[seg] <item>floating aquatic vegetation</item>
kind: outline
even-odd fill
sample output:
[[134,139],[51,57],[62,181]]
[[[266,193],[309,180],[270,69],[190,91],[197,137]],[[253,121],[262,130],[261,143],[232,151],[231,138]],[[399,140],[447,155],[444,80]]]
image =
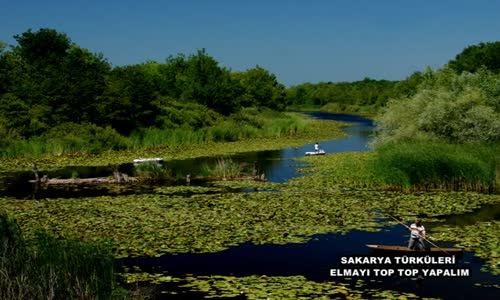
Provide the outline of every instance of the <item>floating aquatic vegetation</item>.
[[244,189],[258,191],[263,190],[267,190],[280,191],[286,188],[287,184],[269,182],[265,181],[249,180],[239,180],[237,181],[216,181],[211,183],[212,186],[221,188],[223,187],[235,189]]
[[[29,231],[40,226],[61,235],[68,233],[77,235],[90,240],[105,238],[112,238],[117,244],[116,253],[120,256],[156,256],[166,253],[203,253],[220,251],[243,242],[284,244],[308,241],[314,234],[331,232],[344,233],[354,229],[377,232],[384,224],[377,220],[384,216],[380,211],[387,211],[398,217],[424,215],[427,210],[439,204],[441,211],[436,210],[436,215],[443,215],[471,210],[479,204],[499,201],[499,197],[477,194],[457,193],[432,196],[392,193],[362,192],[358,191],[327,193],[322,191],[262,193],[235,193],[231,192],[199,193],[212,188],[188,187],[172,187],[172,194],[168,188],[162,188],[155,194],[133,195],[71,199],[51,199],[40,201],[22,201],[6,198],[0,199],[2,206],[17,217],[24,229]],[[447,205],[440,205],[442,202],[451,204],[455,202],[466,203],[450,210]],[[387,224],[394,224],[386,216]],[[414,206],[417,201],[422,204]],[[179,195],[178,191],[186,191]]]
[[435,228],[436,233],[432,235],[435,240],[451,241],[456,243],[456,245],[470,251],[474,251],[476,255],[485,260],[485,265],[484,263],[482,271],[489,271],[496,275],[500,275],[500,221],[494,220],[486,222],[478,222],[472,225],[462,226],[464,225],[457,226],[443,225],[439,227]]
[[220,193],[229,191],[225,187],[211,186],[194,186],[179,185],[177,186],[173,186],[159,187],[155,189],[155,193],[166,195],[189,195],[197,194]]
[[[116,253],[121,256],[156,256],[165,253],[198,253],[219,251],[231,246],[246,242],[258,244],[271,243],[279,244],[308,241],[313,234],[331,232],[346,232],[355,228],[374,230],[379,226],[373,221],[375,212],[368,211],[363,207],[354,208],[356,203],[362,203],[361,199],[352,198],[338,199],[300,193],[224,193],[220,194],[194,194],[186,197],[156,194],[152,195],[135,195],[71,199],[54,199],[39,201],[23,201],[3,199],[2,206],[16,215],[25,230],[42,227],[61,235],[67,233],[76,234],[85,239],[113,238],[117,245]],[[334,205],[337,200],[346,204],[351,203],[354,209],[346,209],[342,206]]]
[[381,181],[375,175],[368,166],[375,158],[377,154],[370,152],[350,152],[346,153],[339,153],[320,156],[311,156],[299,159],[310,163],[310,168],[306,168],[299,170],[309,176],[293,178],[289,183],[290,188],[311,189],[318,189],[320,186],[322,190],[336,190],[344,188],[351,189],[367,188],[372,189],[380,189],[383,185]]
[[190,276],[177,281],[180,288],[196,292],[202,292],[206,294],[205,298],[227,298],[243,296],[247,299],[334,299],[338,298],[343,299],[371,299],[375,298],[394,299],[419,299],[421,298],[414,294],[388,290],[362,288],[363,290],[358,289],[362,287],[362,283],[353,288],[349,284],[330,281],[322,282],[311,281],[302,276],[261,276],[255,275],[245,277],[223,276]]
[[485,204],[500,203],[500,195],[489,195],[471,192],[448,192],[406,193],[401,193],[387,192],[382,194],[382,198],[378,207],[385,210],[386,212],[395,214],[399,216],[405,216],[411,219],[417,216],[431,218],[439,217],[448,215],[461,214],[475,210]]
[[500,284],[488,284],[476,283],[473,285],[481,287],[494,288],[500,289]]
[[149,282],[155,284],[159,284],[169,282],[167,283],[174,282],[182,282],[181,278],[171,276],[165,273],[157,273],[137,272],[129,272],[125,273],[121,273],[120,276],[124,279],[127,284],[139,282]]

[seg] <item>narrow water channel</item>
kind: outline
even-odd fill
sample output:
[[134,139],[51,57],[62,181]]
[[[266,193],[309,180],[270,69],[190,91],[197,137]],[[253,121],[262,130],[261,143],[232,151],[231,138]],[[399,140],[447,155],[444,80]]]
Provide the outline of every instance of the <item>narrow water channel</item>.
[[[152,190],[145,187],[135,187],[131,189],[124,187],[96,187],[92,186],[82,187],[58,187],[50,186],[39,190],[35,184],[28,182],[35,177],[31,171],[0,173],[0,194],[7,196],[23,199],[72,198],[110,195],[146,193]],[[305,153],[314,149],[314,143],[297,147],[274,150],[247,152],[228,156],[224,159],[230,159],[236,162],[249,164],[257,170],[259,174],[265,174],[267,180],[271,182],[286,182],[290,179],[302,175],[298,171],[299,166],[303,168],[306,164],[292,158],[303,157]],[[344,129],[350,136],[337,140],[321,141],[321,147],[328,153],[352,151],[367,151],[370,137],[374,128],[372,120],[360,116],[340,114],[331,114],[312,112],[309,116],[327,120],[338,120],[354,125]],[[70,166],[42,173],[50,178],[71,178],[75,174],[80,178],[106,177],[112,175],[114,167],[108,166]],[[199,174],[204,165],[214,165],[220,157],[201,157],[192,159],[165,161],[165,166],[175,177],[183,178],[188,174]],[[133,176],[134,168],[132,163],[116,166],[120,172]]]

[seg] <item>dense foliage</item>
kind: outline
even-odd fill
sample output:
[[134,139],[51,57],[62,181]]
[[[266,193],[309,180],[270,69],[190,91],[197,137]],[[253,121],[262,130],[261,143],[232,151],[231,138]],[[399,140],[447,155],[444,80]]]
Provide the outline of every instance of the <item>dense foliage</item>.
[[5,44],[0,44],[0,139],[3,146],[19,140],[37,137],[68,123],[84,124],[79,136],[88,133],[87,126],[110,127],[105,131],[115,131],[123,135],[147,128],[174,129],[180,127],[187,129],[197,129],[209,126],[244,107],[267,107],[277,110],[283,109],[285,104],[285,90],[273,74],[258,66],[245,72],[234,73],[223,67],[203,50],[189,56],[181,55],[167,58],[166,63],[150,62],[113,68],[101,54],[93,54],[73,43],[67,35],[52,29],[41,29],[35,32],[30,30],[14,37],[19,44],[8,50]]
[[379,156],[375,165],[378,173],[387,184],[415,189],[443,188],[448,189],[460,189],[482,191],[491,191],[500,187],[500,157],[499,153],[500,131],[500,76],[483,68],[474,73],[465,72],[459,73],[448,67],[434,72],[428,71],[424,75],[414,94],[391,99],[378,119],[378,134],[375,141]]
[[394,89],[396,82],[384,80],[373,80],[366,77],[364,80],[355,82],[326,83],[324,82],[315,84],[307,83],[292,87],[287,90],[287,103],[290,105],[311,105],[324,106],[324,110],[340,112],[361,112],[374,111],[385,104],[391,96],[393,98]]
[[465,73],[458,74],[448,68],[443,69],[430,74],[420,85],[416,94],[412,96],[393,99],[388,104],[384,112],[378,120],[380,132],[377,138],[378,143],[407,140],[415,140],[442,141],[454,143],[479,142],[484,143],[491,143],[500,141],[500,76],[493,74],[486,70],[482,70],[476,73]]
[[[287,89],[287,104],[292,106],[319,107],[323,110],[333,112],[366,112],[371,113],[378,112],[380,108],[385,107],[387,103],[390,99],[412,96],[416,94],[421,83],[432,77],[433,72],[428,67],[424,72],[416,71],[405,79],[400,81],[375,80],[367,78],[361,81],[332,83],[333,82],[306,83],[291,87]],[[448,63],[448,67],[459,74],[463,72],[472,73],[482,72],[480,70],[488,70],[495,74],[500,73],[500,42],[493,42],[491,43],[481,43],[477,45],[469,46]]]
[[341,112],[364,113],[373,114],[379,112],[381,108],[385,107],[390,99],[411,96],[417,92],[418,87],[433,71],[429,68],[422,72],[416,71],[405,79],[400,81],[376,80],[366,78],[361,81],[332,83],[334,82],[321,82],[316,84],[306,83],[291,87],[287,89],[287,104],[291,107],[303,107],[307,108],[318,107],[323,111],[330,112]]
[[497,42],[481,43],[477,45],[473,45],[466,48],[452,60],[448,63],[451,68],[460,73],[463,72],[475,72],[482,68],[485,68],[495,73],[500,73],[500,41]]

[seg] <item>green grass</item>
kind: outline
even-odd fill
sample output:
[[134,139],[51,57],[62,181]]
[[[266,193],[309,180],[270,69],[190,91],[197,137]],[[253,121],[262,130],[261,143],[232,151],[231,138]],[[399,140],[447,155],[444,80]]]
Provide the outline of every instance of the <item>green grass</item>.
[[135,167],[135,174],[137,177],[146,178],[150,183],[154,183],[161,182],[167,180],[172,177],[171,171],[161,164],[157,162],[146,162],[142,163]]
[[214,142],[230,142],[260,138],[276,138],[294,135],[306,131],[308,127],[304,119],[296,114],[275,112],[270,110],[245,109],[212,125],[199,128],[145,128],[134,132],[128,137],[121,136],[111,128],[101,128],[92,124],[80,124],[66,123],[52,129],[43,135],[26,140],[11,140],[7,143],[0,144],[0,157],[7,158],[17,158],[21,157],[35,159],[48,155],[59,156],[69,156],[92,155],[111,150],[129,150],[166,148],[171,149],[182,149],[188,145],[196,145]]
[[160,147],[181,148],[186,145],[192,145],[215,142],[229,142],[259,138],[279,137],[296,134],[297,132],[306,130],[307,126],[301,117],[293,114],[281,113],[270,111],[259,111],[251,109],[245,109],[214,125],[194,130],[182,129],[165,129],[151,128],[136,132],[130,137],[131,149],[139,149]]
[[129,141],[126,137],[121,136],[113,129],[109,127],[103,128],[93,124],[86,124],[64,123],[52,128],[40,136],[33,137],[27,140],[24,139],[12,140],[8,143],[0,143],[0,157],[23,157],[34,158],[49,154],[59,156],[66,154],[78,155],[85,154],[95,154],[107,150],[119,150],[129,147]]
[[[252,116],[255,120],[246,120],[247,126],[253,126],[255,130],[260,130],[262,135],[255,137],[236,141],[216,142],[205,141],[197,144],[191,143],[180,144],[173,146],[159,142],[153,145],[142,147],[140,139],[127,149],[105,151],[95,154],[78,152],[74,153],[65,153],[58,155],[47,153],[34,157],[29,153],[21,153],[17,156],[10,157],[6,156],[0,156],[0,171],[31,170],[31,162],[35,161],[40,170],[57,168],[67,166],[114,165],[128,163],[139,157],[160,157],[166,160],[173,159],[187,159],[205,156],[224,156],[244,152],[283,149],[281,148],[300,146],[306,143],[335,139],[346,136],[340,129],[347,124],[333,121],[315,119],[296,113],[285,113],[295,120],[295,126],[286,130],[281,130],[281,137],[270,136],[266,137],[264,133],[270,126],[263,124],[259,124],[259,118]],[[155,135],[161,138],[168,135],[162,134],[162,130],[157,129]],[[236,126],[246,126],[235,118]],[[273,119],[269,117],[267,121],[272,123]]]
[[240,177],[243,173],[243,164],[238,163],[230,159],[219,158],[214,166],[204,166],[203,173],[209,176],[217,177],[225,179],[230,178],[235,178]]
[[137,132],[131,135],[129,139],[132,149],[171,147],[178,147],[187,144],[198,144],[204,142],[204,135],[202,131],[194,131],[182,129],[168,129],[148,128],[141,132]]
[[491,191],[499,187],[498,175],[499,167],[498,146],[477,144],[471,145],[422,142],[406,142],[408,143],[388,144],[377,149],[377,158],[373,165],[375,174],[389,186],[397,186],[403,189],[412,189],[421,190],[436,189],[478,191]]
[[13,219],[2,213],[0,217],[0,231],[2,239],[0,245],[0,299],[108,299],[124,291],[119,289],[115,280],[115,262],[111,246],[107,244],[91,244],[71,239],[59,240],[43,231],[37,231],[34,240],[26,241],[23,236],[21,229]]
[[312,164],[312,168],[301,170],[305,173],[311,173],[315,180],[302,177],[292,179],[290,185],[297,188],[315,188],[324,190],[351,189],[391,190],[410,191],[447,190],[464,191],[491,192],[500,188],[500,161],[499,156],[500,150],[498,145],[467,145],[420,142],[407,143],[389,144],[379,148],[376,152],[354,153],[342,153],[302,158]]

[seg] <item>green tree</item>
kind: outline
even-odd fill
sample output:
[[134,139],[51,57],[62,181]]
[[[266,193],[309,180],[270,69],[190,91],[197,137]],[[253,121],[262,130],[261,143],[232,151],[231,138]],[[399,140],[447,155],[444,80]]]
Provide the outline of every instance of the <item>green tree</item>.
[[153,72],[150,72],[150,68],[147,64],[118,67],[113,69],[107,81],[107,88],[103,95],[100,99],[102,100],[102,111],[108,120],[102,123],[109,124],[119,132],[126,134],[137,128],[154,126],[156,118],[160,111],[159,107],[155,104],[159,96],[158,86]]
[[[35,32],[30,30],[20,35],[14,36],[18,43],[11,53],[4,53],[0,62],[0,76],[7,79],[7,84],[3,87],[4,91],[12,94],[32,110],[31,117],[37,117],[34,123],[42,120],[42,124],[35,126],[23,126],[34,130],[23,132],[27,136],[41,134],[40,130],[65,122],[96,122],[100,120],[98,109],[100,104],[98,98],[105,89],[105,77],[109,72],[111,67],[101,55],[95,55],[71,42],[67,36],[52,29],[41,29]],[[6,66],[10,70],[5,71]]]
[[180,99],[183,91],[183,83],[185,75],[187,68],[187,64],[185,56],[181,54],[176,57],[170,56],[167,59],[165,64],[161,64],[158,66],[158,70],[160,78],[160,94],[166,96],[176,99]]
[[259,65],[254,68],[250,69],[245,72],[235,74],[234,76],[240,83],[244,90],[244,92],[241,98],[241,104],[246,107],[255,106],[268,107],[272,109],[283,110],[286,103],[286,94],[284,86],[279,83],[275,75],[270,73]]
[[412,96],[395,99],[390,101],[384,113],[378,120],[378,125],[381,130],[376,140],[380,144],[393,141],[418,140],[445,141],[455,143],[480,142],[487,143],[500,141],[500,118],[499,101],[500,81],[498,76],[484,70],[476,74],[468,73],[457,74],[449,68],[445,68],[434,73],[420,85],[416,94]]
[[53,29],[43,28],[33,33],[31,29],[19,35],[14,36],[19,45],[19,46],[15,48],[26,61],[29,64],[38,68],[44,68],[50,66],[58,65],[63,57],[64,58],[68,53],[72,42],[66,34],[60,33]]
[[229,70],[219,67],[217,61],[211,57],[207,55],[204,49],[198,51],[197,55],[192,55],[186,60],[186,64],[184,72],[178,75],[176,82],[179,89],[182,90],[181,99],[187,101],[194,101],[213,109],[218,112],[226,115],[239,109],[240,105],[238,102],[239,96],[241,93],[241,88],[239,84],[231,78]]
[[396,92],[395,87],[397,82],[384,80],[375,80],[366,78],[361,81],[331,83],[333,82],[322,82],[315,84],[307,83],[287,89],[287,103],[295,104],[318,105],[324,106],[323,109],[337,111],[348,111],[355,112],[363,110],[366,111],[375,110],[383,106],[387,103],[388,99],[394,96]]
[[495,73],[500,73],[500,41],[496,41],[498,42],[481,43],[477,45],[473,45],[466,48],[452,60],[448,64],[450,68],[460,73],[465,71],[468,72],[477,72],[482,66]]

